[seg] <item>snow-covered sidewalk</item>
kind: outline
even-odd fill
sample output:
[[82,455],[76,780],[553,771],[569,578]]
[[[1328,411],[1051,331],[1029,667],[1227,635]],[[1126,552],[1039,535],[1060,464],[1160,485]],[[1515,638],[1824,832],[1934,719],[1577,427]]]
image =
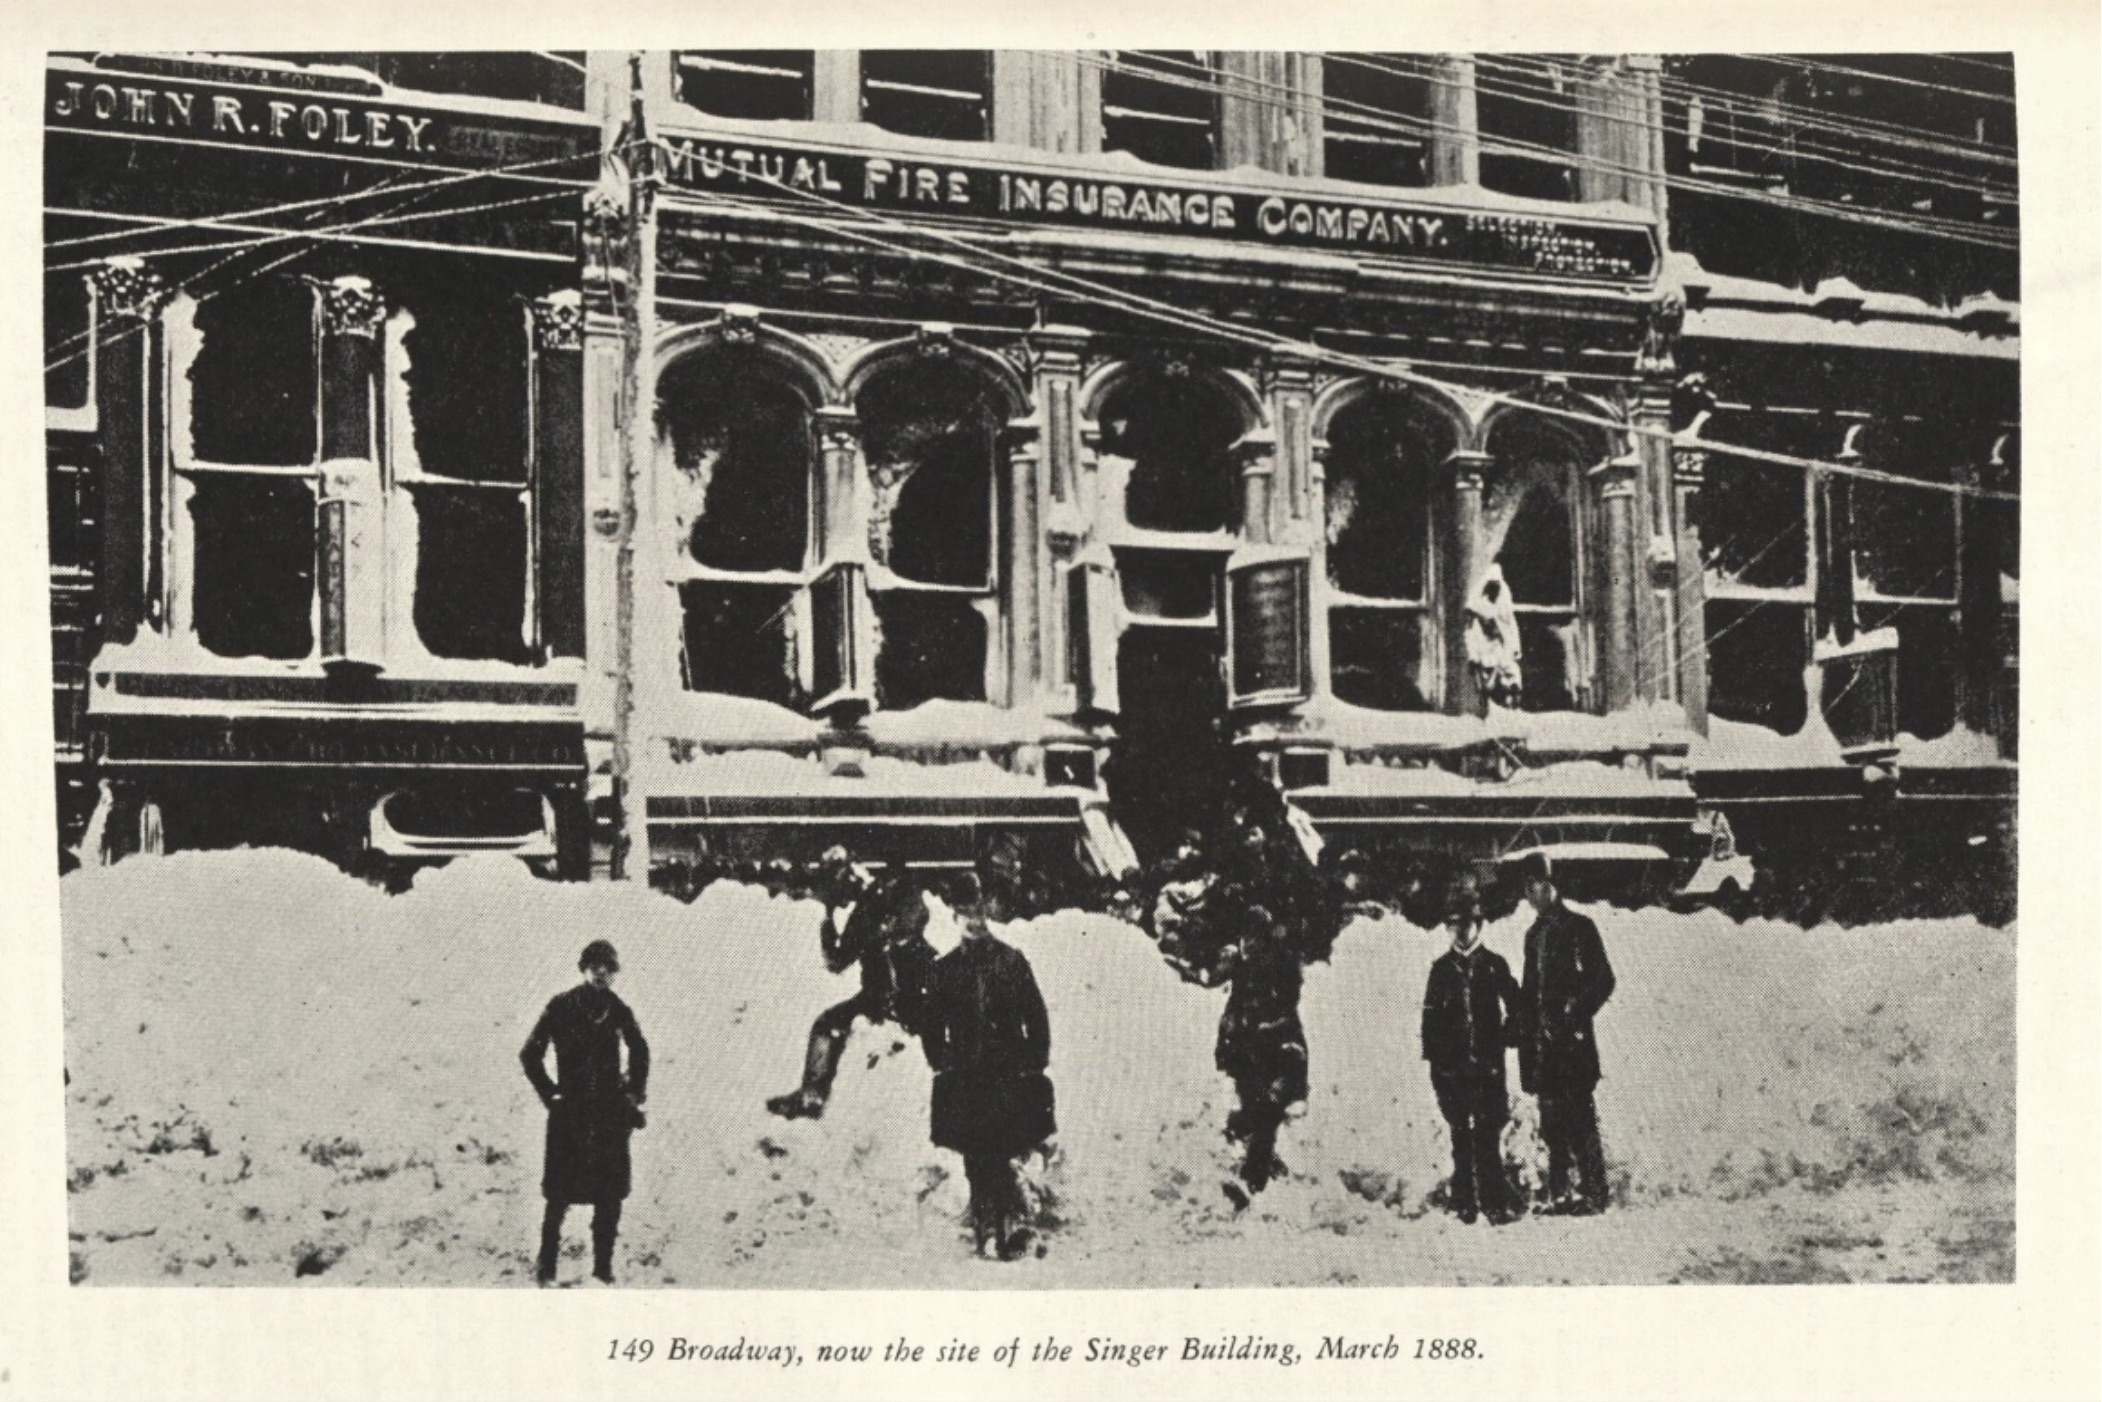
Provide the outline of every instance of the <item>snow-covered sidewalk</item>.
[[[1619,1202],[1606,1218],[1463,1228],[1434,1208],[1447,1147],[1415,1042],[1423,978],[1441,938],[1394,920],[1355,923],[1308,979],[1305,1007],[1315,1093],[1280,1145],[1292,1174],[1238,1216],[1219,1189],[1230,1160],[1220,1133],[1232,1091],[1210,1062],[1220,995],[1180,983],[1140,932],[1101,916],[1060,915],[1002,932],[1032,958],[1051,1012],[1061,1137],[1043,1179],[1065,1221],[1043,1259],[1005,1267],[970,1259],[962,1235],[960,1166],[926,1142],[927,1071],[917,1049],[888,1028],[857,1028],[827,1119],[787,1124],[764,1113],[764,1098],[794,1085],[809,1019],[852,987],[822,970],[814,905],[718,885],[691,907],[645,891],[539,883],[512,862],[455,864],[393,898],[297,854],[247,852],[138,860],[65,880],[69,1183],[75,1276],[93,1283],[496,1284],[530,1279],[542,1118],[515,1054],[545,998],[574,980],[576,950],[600,935],[621,947],[621,983],[655,1050],[649,1127],[639,1136],[618,1272],[628,1285],[913,1287],[2011,1279],[2014,1182],[2014,934],[1960,921],[1810,931],[1656,912],[1596,911],[1621,983],[1598,1025],[1607,1076],[1598,1096]],[[1524,1175],[1538,1172],[1527,1104],[1509,1142]],[[1488,942],[1516,963],[1524,922],[1519,915],[1489,929]]]

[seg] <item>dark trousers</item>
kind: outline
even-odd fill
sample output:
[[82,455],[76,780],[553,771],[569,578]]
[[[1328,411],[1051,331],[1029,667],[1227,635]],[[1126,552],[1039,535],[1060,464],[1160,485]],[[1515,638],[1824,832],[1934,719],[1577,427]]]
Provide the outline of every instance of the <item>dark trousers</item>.
[[1020,1225],[1025,1211],[1015,1161],[1001,1154],[965,1154],[964,1167],[970,1194],[969,1214],[975,1240],[981,1245],[989,1241],[1004,1249],[1013,1230]]
[[1580,1197],[1590,1207],[1603,1208],[1608,1200],[1605,1167],[1593,1091],[1585,1088],[1539,1093],[1540,1131],[1549,1152],[1548,1189],[1550,1197],[1559,1201],[1568,1196],[1572,1168],[1580,1181]]
[[[594,1251],[594,1276],[609,1283],[612,1278],[612,1257],[622,1213],[622,1202],[614,1198],[593,1204],[592,1234]],[[554,1278],[560,1249],[562,1227],[569,1204],[550,1200],[545,1205],[537,1270],[538,1279],[546,1282]]]
[[1499,1077],[1435,1071],[1430,1072],[1437,1102],[1449,1128],[1454,1167],[1451,1182],[1451,1201],[1455,1212],[1503,1212],[1510,1206],[1510,1195],[1501,1157],[1501,1134],[1509,1115],[1504,1083]]
[[882,1009],[864,992],[824,1010],[814,1021],[809,1037],[802,1087],[803,1093],[821,1103],[827,1101],[853,1025],[858,1016],[867,1016],[873,1021],[882,1020]]
[[1252,1081],[1236,1077],[1238,1106],[1227,1117],[1227,1136],[1245,1145],[1240,1176],[1252,1191],[1261,1191],[1283,1167],[1276,1153],[1276,1141],[1285,1118],[1286,1106],[1279,1101],[1269,1080]]

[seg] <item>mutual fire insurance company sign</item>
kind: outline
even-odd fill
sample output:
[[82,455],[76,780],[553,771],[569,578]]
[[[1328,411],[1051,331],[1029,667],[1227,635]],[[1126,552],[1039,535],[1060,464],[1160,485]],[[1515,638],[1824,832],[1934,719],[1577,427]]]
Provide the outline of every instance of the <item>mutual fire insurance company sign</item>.
[[1539,216],[1396,199],[1359,199],[1269,192],[1187,179],[1166,180],[1094,174],[770,143],[675,137],[664,141],[665,167],[672,188],[800,205],[815,215],[843,206],[904,214],[990,219],[1028,224],[1165,234],[1372,255],[1581,279],[1640,283],[1655,274],[1658,253],[1651,229],[1642,223]]

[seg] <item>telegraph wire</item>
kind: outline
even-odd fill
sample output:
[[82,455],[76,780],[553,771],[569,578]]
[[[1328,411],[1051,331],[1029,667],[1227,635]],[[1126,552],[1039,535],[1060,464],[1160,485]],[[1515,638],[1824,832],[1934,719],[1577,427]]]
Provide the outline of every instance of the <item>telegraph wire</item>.
[[[1361,124],[1409,134],[1426,131],[1473,136],[1484,153],[1547,160],[1550,164],[1581,167],[1629,176],[1647,182],[1927,237],[2010,251],[2019,246],[2014,236],[2000,228],[1808,200],[1649,170],[1515,138],[1485,135],[1431,119],[1365,108],[1365,115],[1343,109],[1361,106],[1324,99],[1318,102],[1321,110]],[[1148,75],[1153,81],[1217,94],[1222,86],[1208,78],[1189,78],[1156,70]],[[1308,103],[1235,91],[1231,95],[1289,112]],[[1233,87],[1280,88],[1284,86],[1236,76]],[[1209,75],[1218,70],[1192,65],[1192,70]],[[1084,56],[1081,62],[1108,67]]]
[[744,178],[881,226],[959,246],[976,256],[1016,264],[1028,272],[1016,274],[867,234],[853,227],[856,221],[797,214],[766,202],[711,192],[697,196],[700,201],[776,215],[831,231],[910,258],[924,258],[1024,286],[1271,351],[1284,352],[1453,395],[1483,398],[1535,413],[1606,430],[1623,437],[1644,437],[1668,442],[1677,447],[1886,484],[1987,499],[2019,500],[2019,494],[1963,484],[1920,480],[1856,464],[1844,464],[1698,438],[1530,400],[1514,394],[1455,383],[1390,364],[1212,318],[1060,270],[1039,267],[956,235],[906,223],[748,172]]

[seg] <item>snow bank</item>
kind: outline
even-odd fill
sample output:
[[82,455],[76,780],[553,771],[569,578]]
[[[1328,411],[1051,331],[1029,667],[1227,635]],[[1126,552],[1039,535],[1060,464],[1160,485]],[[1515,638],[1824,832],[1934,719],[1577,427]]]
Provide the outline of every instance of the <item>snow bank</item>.
[[[1138,931],[1104,917],[1062,913],[1006,932],[1033,960],[1052,1016],[1059,1154],[1037,1174],[1064,1222],[1049,1258],[995,1280],[967,1274],[959,1164],[925,1142],[929,1074],[917,1049],[889,1029],[856,1029],[828,1117],[789,1125],[764,1114],[763,1098],[795,1084],[809,1019],[854,986],[822,971],[813,905],[718,883],[691,907],[642,891],[536,883],[513,861],[455,863],[392,899],[302,855],[192,854],[80,872],[64,880],[69,1162],[76,1271],[93,1281],[488,1283],[526,1278],[537,1215],[541,1116],[514,1055],[545,998],[573,982],[576,949],[601,934],[621,948],[621,988],[649,1035],[657,1062],[622,1243],[622,1275],[637,1284],[1057,1284],[1230,1248],[1305,1253],[1337,1233],[1412,1232],[1446,1170],[1446,1143],[1416,1046],[1416,1007],[1439,940],[1399,920],[1356,922],[1306,984],[1313,1096],[1280,1145],[1293,1173],[1237,1217],[1218,1187],[1231,1163],[1221,1134],[1232,1091],[1210,1062],[1222,994],[1182,984]],[[1599,910],[1621,988],[1598,1024],[1607,1078],[1598,1095],[1610,1161],[1631,1203],[1918,1179],[2012,1181],[2014,935],[1960,920],[1840,931]],[[1535,1176],[1539,1157],[1524,1103],[1509,1153]],[[1490,928],[1489,943],[1516,963],[1525,921],[1515,916]],[[956,931],[938,908],[933,933],[946,946]]]

